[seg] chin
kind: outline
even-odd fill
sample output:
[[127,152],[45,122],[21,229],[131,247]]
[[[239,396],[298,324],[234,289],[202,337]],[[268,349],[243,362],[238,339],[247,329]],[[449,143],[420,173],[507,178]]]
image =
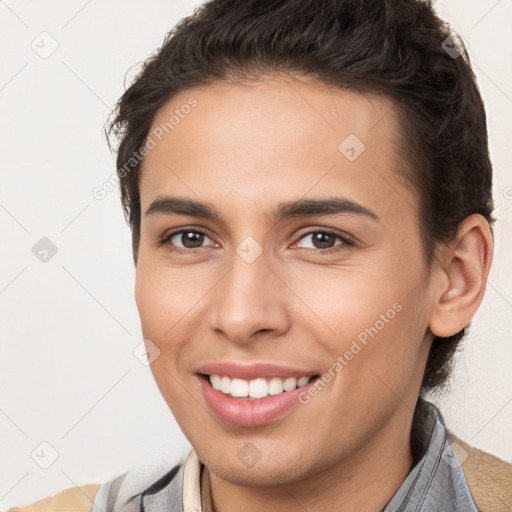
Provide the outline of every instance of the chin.
[[[255,454],[255,445],[261,446],[263,440],[256,439],[253,444],[250,440],[246,443],[231,440],[231,444],[237,447],[225,449],[220,446],[212,451],[211,446],[206,448],[206,452],[198,448],[194,449],[202,462],[207,466],[209,470],[220,478],[235,485],[251,487],[274,487],[278,485],[286,485],[298,482],[313,476],[325,467],[320,456],[318,461],[314,459],[312,453],[305,453],[303,448],[288,453],[276,446],[262,448],[259,454]],[[250,454],[261,457],[257,460],[249,458]],[[290,448],[290,442],[282,448]]]
[[247,487],[274,487],[278,485],[282,485],[291,484],[297,481],[302,480],[303,476],[296,466],[291,473],[289,465],[278,465],[261,462],[252,467],[244,467],[240,464],[235,463],[210,466],[206,464],[210,471],[219,477],[235,485]]

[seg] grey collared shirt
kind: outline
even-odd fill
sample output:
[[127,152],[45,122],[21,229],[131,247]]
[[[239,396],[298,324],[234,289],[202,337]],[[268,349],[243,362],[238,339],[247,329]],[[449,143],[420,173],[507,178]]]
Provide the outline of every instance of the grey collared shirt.
[[[440,414],[434,405],[420,399],[427,410],[429,436],[422,457],[413,468],[398,490],[381,512],[479,512],[470,492],[459,460],[447,437],[447,432]],[[129,472],[103,485],[95,498],[93,512],[202,512],[201,501],[201,474],[202,465],[193,449],[187,456],[182,458],[165,472],[151,468]]]

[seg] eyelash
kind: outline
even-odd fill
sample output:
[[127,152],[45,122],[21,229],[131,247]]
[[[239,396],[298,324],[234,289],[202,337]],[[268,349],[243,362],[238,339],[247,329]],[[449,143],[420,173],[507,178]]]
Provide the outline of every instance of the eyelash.
[[[306,248],[310,251],[312,251],[318,254],[331,254],[346,249],[347,246],[352,248],[355,244],[354,241],[349,238],[329,229],[324,228],[322,229],[317,229],[308,231],[301,234],[294,243],[296,243],[306,236],[319,233],[332,235],[340,239],[342,243],[330,248],[322,249],[314,248],[316,249]],[[182,229],[166,234],[159,238],[157,245],[160,247],[168,243],[175,235],[190,232],[208,236],[204,231],[197,229],[192,229]],[[188,249],[184,249],[174,246],[169,246],[169,250],[181,254],[189,254],[204,249],[203,247]]]

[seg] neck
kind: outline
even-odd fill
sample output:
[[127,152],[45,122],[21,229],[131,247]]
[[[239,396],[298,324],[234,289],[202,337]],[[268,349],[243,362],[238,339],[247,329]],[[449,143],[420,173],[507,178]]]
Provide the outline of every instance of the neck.
[[241,510],[249,512],[261,512],[271,510],[280,510],[280,512],[318,512],[328,510],[351,512],[366,510],[378,511],[384,508],[410,472],[413,461],[409,442],[412,422],[412,413],[400,404],[389,422],[370,440],[348,457],[337,462],[334,466],[323,468],[309,477],[293,482],[282,483],[276,482],[276,486],[258,487],[251,487],[236,485],[208,471],[205,466],[205,477],[210,483],[210,502],[211,512],[237,512]]

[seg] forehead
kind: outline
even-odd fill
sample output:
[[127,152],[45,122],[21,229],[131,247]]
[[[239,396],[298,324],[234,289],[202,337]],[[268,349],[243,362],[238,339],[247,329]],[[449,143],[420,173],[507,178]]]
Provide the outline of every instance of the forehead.
[[398,123],[392,100],[387,98],[284,77],[280,79],[238,83],[215,83],[203,88],[194,88],[183,91],[168,101],[155,117],[149,136],[154,139],[155,145],[144,160],[140,188],[143,209],[157,194],[168,193],[174,195],[197,196],[234,205],[235,199],[244,200],[244,208],[263,209],[265,203],[280,202],[310,195],[331,195],[335,191],[361,203],[378,204],[381,211],[411,207],[414,214],[415,200],[401,178],[401,160],[397,154]]

